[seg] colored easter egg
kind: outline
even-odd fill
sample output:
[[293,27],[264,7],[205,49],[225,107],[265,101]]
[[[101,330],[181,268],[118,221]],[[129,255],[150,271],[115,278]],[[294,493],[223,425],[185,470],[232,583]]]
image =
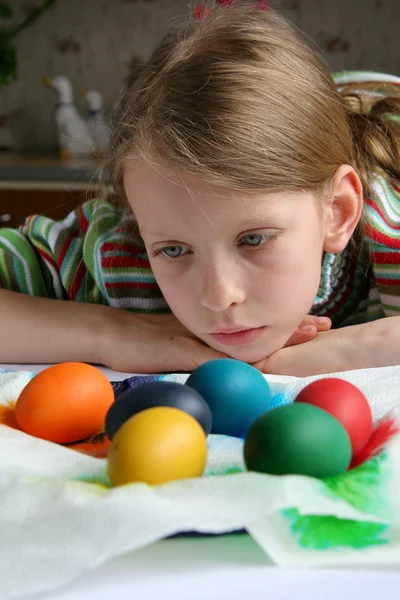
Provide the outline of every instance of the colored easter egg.
[[211,409],[212,419],[212,426],[211,433],[228,435],[236,437],[245,437],[250,426],[260,415],[269,410],[271,401],[271,391],[267,381],[260,371],[248,364],[234,359],[216,359],[203,364],[196,368],[186,381],[186,385],[193,388],[202,395]]
[[244,457],[246,466],[248,470],[275,475],[284,475],[295,474],[322,478],[340,474],[346,471],[350,464],[352,456],[350,439],[344,427],[331,415],[318,407],[302,403],[294,403],[279,407],[263,415],[253,423],[246,438],[244,448]]
[[371,436],[373,428],[373,420],[371,410],[368,401],[364,395],[356,386],[349,382],[338,378],[324,378],[315,381],[308,385],[300,392],[295,401],[311,404],[325,410],[336,418],[344,427],[347,431],[351,440],[353,455],[355,455],[366,446]]
[[179,383],[164,381],[150,381],[138,386],[124,391],[117,399],[110,408],[107,414],[105,424],[105,431],[111,441],[116,432],[122,425],[125,421],[140,411],[158,406],[167,406],[174,407],[188,413],[198,421],[207,435],[211,432],[211,412],[209,406],[200,394],[193,389]]
[[70,362],[54,365],[38,373],[24,388],[18,398],[15,410],[16,419],[20,428],[28,434],[53,442],[66,444],[82,440],[96,433],[103,428],[106,414],[114,399],[113,389],[106,376],[96,368],[88,364],[75,362]]
[[118,430],[114,436],[108,456],[108,474],[113,485],[120,485],[137,482],[142,482],[152,485],[161,484],[180,479],[199,477],[203,472],[207,457],[207,444],[205,432],[197,420],[187,413],[176,408],[163,406],[146,409],[136,414],[125,422]]

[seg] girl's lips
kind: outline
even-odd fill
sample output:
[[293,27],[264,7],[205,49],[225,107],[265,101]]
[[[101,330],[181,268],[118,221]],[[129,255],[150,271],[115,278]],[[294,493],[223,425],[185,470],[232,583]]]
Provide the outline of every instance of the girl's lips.
[[249,344],[253,342],[259,338],[262,334],[265,331],[266,327],[258,327],[260,328],[249,329],[231,333],[212,333],[210,334],[213,339],[219,343],[228,346],[242,345]]

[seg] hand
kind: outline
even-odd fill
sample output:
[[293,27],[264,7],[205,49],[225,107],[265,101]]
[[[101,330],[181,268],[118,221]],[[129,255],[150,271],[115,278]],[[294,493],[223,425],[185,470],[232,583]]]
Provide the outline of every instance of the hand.
[[285,345],[287,347],[304,343],[314,339],[318,333],[330,330],[332,323],[328,317],[316,317],[311,315],[307,315],[294,333],[289,339]]
[[378,337],[374,334],[370,323],[362,325],[351,326],[319,333],[315,338],[306,343],[289,347],[285,347],[275,352],[265,359],[253,365],[264,373],[302,377],[366,368],[377,366],[382,366],[382,361],[377,356],[377,342]]
[[228,356],[209,347],[197,338],[182,325],[174,315],[140,315],[117,309],[111,309],[104,331],[100,363],[114,370],[141,373],[180,372],[191,371],[204,362],[218,358],[224,358]]

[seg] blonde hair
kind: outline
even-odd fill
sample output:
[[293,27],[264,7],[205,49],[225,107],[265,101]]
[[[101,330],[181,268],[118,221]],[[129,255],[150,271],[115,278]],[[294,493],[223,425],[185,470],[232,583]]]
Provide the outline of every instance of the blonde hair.
[[354,94],[342,96],[337,90],[323,60],[298,31],[274,10],[264,11],[255,8],[254,4],[216,10],[201,22],[189,24],[170,33],[161,43],[122,99],[115,121],[104,173],[119,198],[124,199],[123,174],[126,162],[135,157],[158,162],[232,189],[263,192],[307,189],[320,190],[327,184],[341,164],[351,164],[359,174],[364,188],[368,192],[371,173],[382,168],[391,177],[400,179],[400,151],[399,126],[392,114],[400,115],[400,98],[381,100],[367,110]]

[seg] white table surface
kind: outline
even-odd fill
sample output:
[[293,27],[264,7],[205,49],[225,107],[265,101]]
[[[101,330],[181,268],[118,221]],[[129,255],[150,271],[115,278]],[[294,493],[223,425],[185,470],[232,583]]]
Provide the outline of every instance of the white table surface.
[[[123,600],[229,600],[267,600],[338,600],[339,596],[346,600],[353,600],[360,596],[362,600],[399,599],[400,571],[386,570],[351,570],[281,569],[273,565],[259,546],[246,534],[208,538],[179,538],[161,541],[143,549],[129,553],[105,564],[90,572],[83,575],[73,583],[56,591],[36,597],[45,600],[108,600],[113,597]],[[0,365],[11,369],[38,372],[48,365]],[[100,368],[112,381],[123,380],[133,373],[118,373],[105,368]]]

